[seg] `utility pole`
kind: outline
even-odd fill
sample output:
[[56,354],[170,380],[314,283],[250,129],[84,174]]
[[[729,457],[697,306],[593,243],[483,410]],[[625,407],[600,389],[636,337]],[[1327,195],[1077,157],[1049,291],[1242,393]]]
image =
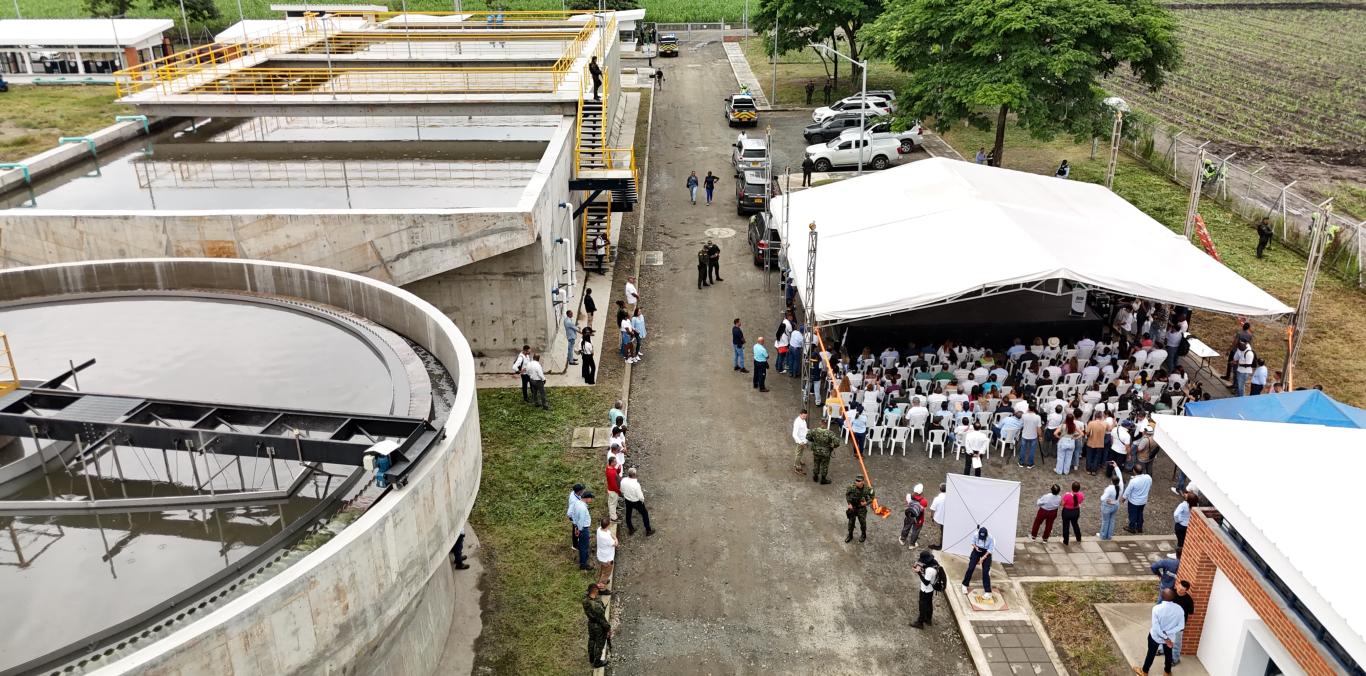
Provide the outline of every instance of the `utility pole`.
[[1203,143],[1198,150],[1196,161],[1192,170],[1190,190],[1188,201],[1188,208],[1184,225],[1184,236],[1188,242],[1193,233],[1195,218],[1198,212],[1202,183],[1202,175],[1205,156],[1204,145]]
[[837,65],[839,59],[843,59],[860,68],[862,76],[861,93],[859,150],[857,175],[861,176],[863,172],[864,158],[868,141],[866,137],[867,85],[867,61],[857,61],[848,56],[842,54],[836,50],[822,44],[808,43],[811,48],[832,55]]
[[778,102],[777,80],[778,62],[778,43],[779,17],[775,11],[775,20],[773,36],[772,77],[770,95],[770,100],[773,105]]
[[[1118,155],[1122,136],[1123,120],[1124,113],[1129,110],[1128,104],[1121,97],[1109,97],[1103,102],[1114,110],[1114,118],[1112,126],[1111,145],[1105,184],[1108,189],[1112,189],[1113,180],[1116,169]],[[1094,142],[1093,144],[1093,156],[1094,154]]]
[[[764,173],[765,179],[765,185],[764,192],[766,197],[764,201],[765,217],[764,230],[759,236],[766,240],[768,235],[767,230],[772,228],[773,213],[772,208],[773,162],[771,139],[771,126],[766,127],[765,142],[768,154]],[[765,248],[764,259],[764,268],[765,272],[764,283],[765,292],[770,290],[772,266],[770,253]]]
[[[802,377],[802,400],[805,405],[809,392],[816,399],[811,391],[811,370],[808,366],[813,347],[817,342],[814,338],[819,329],[816,323],[814,307],[817,243],[817,229],[816,224],[813,220],[809,225],[806,280],[803,302],[805,325],[812,334],[803,343],[804,352],[800,366],[803,370]],[[828,356],[822,355],[822,362],[828,361]],[[789,194],[786,199],[791,199]]]
[[1316,282],[1330,237],[1331,198],[1324,204],[1324,209],[1311,220],[1311,240],[1301,292],[1287,335],[1288,342],[1286,358],[1283,369],[1287,391],[1293,389],[1294,377],[1294,366],[1307,324],[1308,315]]

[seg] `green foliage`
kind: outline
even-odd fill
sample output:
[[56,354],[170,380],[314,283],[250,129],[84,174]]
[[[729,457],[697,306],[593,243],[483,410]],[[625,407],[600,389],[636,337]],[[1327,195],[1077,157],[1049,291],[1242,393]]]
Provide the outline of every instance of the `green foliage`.
[[220,20],[223,15],[213,0],[150,0],[149,5],[151,9],[165,11],[171,14],[177,14],[182,1],[185,11],[185,15],[191,23],[204,23]]
[[127,15],[134,5],[133,0],[85,0],[84,6],[86,10],[91,16],[98,17],[121,17]]
[[[778,29],[778,52],[782,53],[805,48],[812,42],[821,43],[832,39],[834,47],[858,61],[863,48],[859,32],[882,14],[884,6],[882,0],[760,0],[758,9],[751,19],[751,27],[761,35],[770,35],[776,22]],[[772,53],[772,41],[766,43],[766,52]]]
[[[641,5],[633,0],[605,0],[605,9],[611,11],[617,11],[635,9]],[[567,9],[582,10],[596,10],[600,8],[598,0],[568,0],[567,5]]]
[[998,128],[997,157],[1001,156],[1003,113],[1014,112],[1017,124],[1042,141],[1067,133],[1078,138],[1108,134],[1110,116],[1102,103],[1105,94],[1096,81],[1124,67],[1152,88],[1160,87],[1166,73],[1180,64],[1173,17],[1152,0],[1020,0],[1006,4],[989,0],[889,0],[886,13],[871,26],[870,46],[876,54],[887,58],[912,76],[900,96],[902,114],[909,118],[934,118],[941,129],[962,120],[985,130],[995,121]]

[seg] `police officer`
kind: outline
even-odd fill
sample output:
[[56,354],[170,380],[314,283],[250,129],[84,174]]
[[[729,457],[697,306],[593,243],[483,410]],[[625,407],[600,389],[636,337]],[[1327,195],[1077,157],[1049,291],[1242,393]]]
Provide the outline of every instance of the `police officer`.
[[697,256],[697,271],[698,275],[697,288],[699,289],[705,286],[710,286],[707,276],[709,268],[709,257],[707,248],[705,245],[699,249]]
[[705,247],[708,257],[708,281],[724,281],[719,272],[719,259],[721,250],[712,240],[708,240]]
[[805,102],[808,106],[812,103],[813,94],[815,89],[815,85],[813,81],[808,81],[805,85]]
[[972,548],[969,559],[968,567],[962,582],[962,590],[965,595],[969,593],[969,585],[976,568],[980,561],[982,568],[982,576],[984,591],[983,598],[991,601],[991,593],[990,572],[992,551],[994,547],[994,539],[989,535],[987,527],[979,527],[976,537],[972,540]]
[[848,523],[848,530],[845,542],[850,542],[853,537],[853,530],[856,519],[860,527],[860,542],[866,541],[866,516],[869,503],[874,499],[874,493],[871,487],[867,486],[862,475],[857,475],[853,484],[846,489],[846,501],[848,505],[846,512]]
[[605,591],[596,582],[589,585],[586,596],[582,605],[587,618],[588,636],[588,655],[591,666],[598,668],[606,666],[607,662],[605,653],[606,645],[612,633],[612,628],[607,616],[606,609],[599,595]]
[[830,459],[834,448],[840,444],[840,437],[836,433],[824,428],[818,427],[808,431],[806,437],[811,447],[813,459],[813,469],[812,480],[823,485],[832,483],[827,477]]
[[802,187],[809,187],[811,183],[812,174],[814,170],[814,162],[809,154],[805,154],[801,164],[802,172]]

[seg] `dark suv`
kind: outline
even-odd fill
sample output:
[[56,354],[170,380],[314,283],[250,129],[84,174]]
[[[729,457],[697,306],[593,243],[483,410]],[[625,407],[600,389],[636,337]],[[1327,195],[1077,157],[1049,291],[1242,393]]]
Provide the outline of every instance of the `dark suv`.
[[[858,128],[860,123],[860,115],[856,113],[840,113],[822,122],[809,125],[804,129],[803,135],[808,144],[825,143],[838,137],[846,130]],[[880,116],[868,115],[863,118],[865,126],[871,126],[882,118]]]
[[765,196],[765,171],[749,170],[736,177],[737,214],[741,215],[764,211],[767,204],[766,199],[776,197],[780,192],[776,178],[774,178]]
[[769,226],[766,213],[758,213],[750,218],[748,230],[748,242],[755,266],[763,267],[766,254],[772,268],[777,269],[780,265],[781,238],[778,230]]

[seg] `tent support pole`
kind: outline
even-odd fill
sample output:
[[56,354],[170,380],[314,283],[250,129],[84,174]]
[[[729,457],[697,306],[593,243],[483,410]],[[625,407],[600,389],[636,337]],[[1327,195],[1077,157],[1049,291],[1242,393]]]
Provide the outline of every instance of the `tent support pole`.
[[[804,301],[805,324],[810,330],[813,336],[820,331],[820,327],[816,325],[816,316],[814,312],[815,277],[816,271],[817,233],[815,221],[809,223],[806,281],[806,290]],[[807,401],[807,396],[811,389],[811,370],[808,366],[812,352],[814,340],[809,336],[803,343],[804,352],[799,366],[802,370],[802,400],[804,405]],[[813,403],[820,404],[816,397],[811,392]]]
[[1314,215],[1320,217],[1311,219],[1310,246],[1300,297],[1287,334],[1288,341],[1286,358],[1283,369],[1287,392],[1294,389],[1294,366],[1305,329],[1314,289],[1324,256],[1328,241],[1327,233],[1331,214],[1331,199],[1322,211]]

